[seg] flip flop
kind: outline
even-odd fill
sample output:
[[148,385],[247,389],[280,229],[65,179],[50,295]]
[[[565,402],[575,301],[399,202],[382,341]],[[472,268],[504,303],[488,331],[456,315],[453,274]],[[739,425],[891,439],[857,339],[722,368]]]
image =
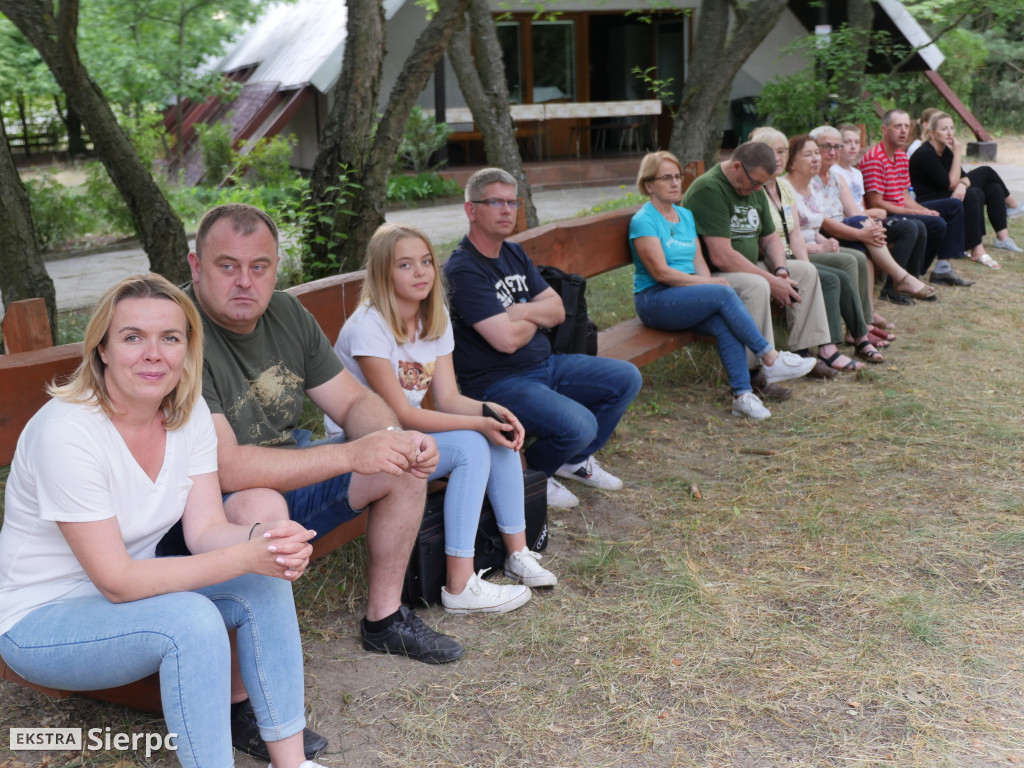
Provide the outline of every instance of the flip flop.
[[819,351],[817,358],[823,362],[831,368],[838,371],[849,372],[855,372],[861,370],[862,366],[854,360],[850,360],[846,365],[840,366],[834,365],[835,361],[843,355],[838,351],[828,358],[823,357]]
[[982,255],[976,258],[972,256],[970,257],[972,261],[983,265],[992,269],[1001,269],[1001,265],[987,253],[982,253]]
[[884,363],[885,359],[883,355],[874,348],[870,340],[863,340],[855,345],[856,355],[869,363],[876,364]]
[[900,287],[910,276],[908,272],[908,276],[894,285],[895,294],[908,296],[927,301],[933,301],[936,297],[937,290],[934,286],[923,284],[919,290],[915,291],[906,290]]

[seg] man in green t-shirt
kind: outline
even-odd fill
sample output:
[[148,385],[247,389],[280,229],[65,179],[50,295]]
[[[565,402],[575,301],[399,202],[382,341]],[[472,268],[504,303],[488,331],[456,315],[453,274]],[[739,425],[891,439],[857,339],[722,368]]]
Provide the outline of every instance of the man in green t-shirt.
[[[774,338],[770,304],[772,300],[785,307],[790,332],[787,347],[792,350],[802,350],[830,343],[830,337],[819,279],[814,265],[807,261],[786,259],[783,244],[775,231],[768,199],[763,188],[776,171],[775,157],[770,147],[758,142],[748,142],[737,148],[729,159],[716,165],[692,183],[681,203],[693,213],[697,230],[710,266],[727,280],[743,301],[763,336],[770,340]],[[789,397],[789,391],[777,385],[764,385],[756,374],[752,380],[761,394],[782,399]],[[752,369],[758,363],[748,350],[748,362]]]
[[[218,470],[227,516],[233,523],[253,525],[289,517],[321,535],[365,511],[369,561],[367,609],[360,627],[363,649],[384,653],[399,653],[427,663],[447,663],[463,656],[463,648],[454,639],[433,630],[400,601],[403,581],[424,510],[426,481],[440,459],[434,439],[420,432],[401,430],[398,418],[380,397],[361,385],[346,371],[312,315],[291,294],[275,291],[278,260],[278,230],[264,211],[246,204],[221,205],[205,213],[197,231],[195,251],[188,256],[193,282],[187,289],[201,311],[204,333],[203,395],[213,416],[218,442]],[[347,441],[331,440],[311,445],[311,433],[298,427],[306,396],[345,430]],[[258,729],[232,719],[234,746],[255,755],[262,745]],[[254,750],[243,746],[247,741],[256,742]]]

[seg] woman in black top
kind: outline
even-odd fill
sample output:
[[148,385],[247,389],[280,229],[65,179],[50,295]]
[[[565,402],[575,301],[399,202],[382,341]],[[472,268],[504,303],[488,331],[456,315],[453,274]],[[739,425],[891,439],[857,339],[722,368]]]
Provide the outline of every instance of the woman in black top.
[[973,260],[995,269],[1000,265],[986,253],[982,241],[985,234],[984,208],[987,208],[989,220],[996,231],[994,247],[1013,252],[1022,251],[1008,235],[1007,218],[1024,214],[1024,210],[1011,195],[996,171],[987,166],[980,166],[966,174],[962,169],[960,158],[963,144],[955,139],[952,117],[943,112],[936,112],[930,119],[926,135],[927,139],[910,158],[909,170],[916,197],[919,202],[952,197],[963,201],[965,217],[965,248]]

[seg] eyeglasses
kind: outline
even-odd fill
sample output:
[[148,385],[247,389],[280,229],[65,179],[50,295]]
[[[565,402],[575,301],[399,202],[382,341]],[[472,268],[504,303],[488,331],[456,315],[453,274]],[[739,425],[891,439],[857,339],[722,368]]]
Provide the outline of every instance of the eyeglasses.
[[469,201],[474,204],[481,204],[486,205],[492,209],[498,210],[505,206],[506,206],[511,210],[516,210],[521,206],[521,202],[517,199],[509,200],[494,198],[490,198],[486,199]]
[[741,167],[745,174],[751,186],[753,191],[761,190],[766,182],[759,182],[754,180],[750,175],[744,164],[740,163]]
[[843,144],[835,144],[819,143],[818,146],[821,151],[829,151],[838,152],[843,148]]
[[678,183],[682,181],[682,175],[678,173],[676,174],[667,174],[659,176],[653,177],[652,180],[656,181],[660,181],[666,183],[670,183],[674,182]]

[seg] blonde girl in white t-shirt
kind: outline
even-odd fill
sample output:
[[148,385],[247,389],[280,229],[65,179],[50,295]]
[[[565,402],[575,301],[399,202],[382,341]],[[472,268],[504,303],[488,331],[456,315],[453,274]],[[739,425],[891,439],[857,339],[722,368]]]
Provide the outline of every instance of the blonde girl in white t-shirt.
[[[523,475],[519,453],[525,432],[512,412],[497,403],[484,403],[462,395],[458,389],[452,359],[454,341],[441,274],[430,239],[417,228],[387,223],[376,231],[367,249],[366,275],[359,309],[345,322],[334,348],[350,373],[381,396],[397,415],[403,427],[429,433],[439,446],[440,462],[430,480],[449,475],[444,506],[445,544],[447,574],[441,600],[446,611],[454,613],[505,612],[521,606],[531,597],[530,587],[555,586],[557,577],[539,565],[540,555],[527,549],[525,534]],[[485,491],[490,501],[508,553],[504,573],[521,584],[497,585],[473,570],[474,541]],[[419,407],[427,391],[433,395],[434,410]],[[503,418],[507,424],[483,414],[485,405]],[[339,427],[328,421],[327,434],[336,434]]]

